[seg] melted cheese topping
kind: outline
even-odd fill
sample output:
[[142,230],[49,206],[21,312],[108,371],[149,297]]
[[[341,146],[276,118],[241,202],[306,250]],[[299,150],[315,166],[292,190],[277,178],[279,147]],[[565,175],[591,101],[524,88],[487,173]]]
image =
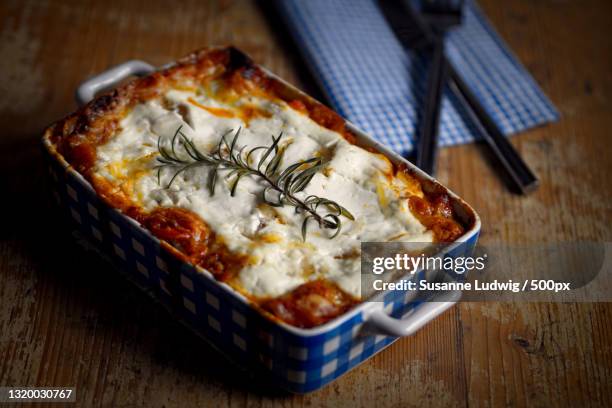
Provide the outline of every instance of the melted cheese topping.
[[[360,294],[360,245],[362,241],[379,242],[395,240],[421,242],[432,242],[432,234],[410,213],[407,197],[414,194],[423,196],[419,186],[405,177],[393,176],[392,164],[383,156],[369,152],[348,142],[339,134],[320,126],[306,115],[292,108],[284,102],[253,97],[223,102],[210,95],[203,95],[190,90],[172,90],[160,101],[151,101],[136,106],[121,122],[121,131],[105,144],[98,147],[94,172],[120,188],[147,211],[160,207],[179,207],[195,212],[224,241],[230,251],[249,255],[250,261],[230,284],[256,297],[275,297],[286,293],[309,280],[323,278],[336,282],[344,291],[358,298]],[[179,125],[198,148],[206,152],[214,151],[223,133],[242,127],[238,146],[270,146],[273,137],[283,132],[282,142],[287,146],[281,169],[301,160],[316,156],[326,157],[328,164],[299,195],[303,198],[312,194],[333,200],[347,208],[355,216],[355,222],[342,217],[342,230],[336,238],[330,240],[331,231],[319,229],[315,222],[310,223],[306,242],[302,240],[301,229],[303,218],[292,206],[272,207],[262,202],[262,193],[267,184],[255,176],[242,177],[234,197],[230,197],[229,182],[222,177],[229,171],[220,170],[214,195],[210,196],[207,184],[210,170],[205,166],[199,166],[181,173],[169,188],[165,188],[174,173],[168,169],[161,173],[161,186],[157,178],[156,164],[158,138],[172,138]]]

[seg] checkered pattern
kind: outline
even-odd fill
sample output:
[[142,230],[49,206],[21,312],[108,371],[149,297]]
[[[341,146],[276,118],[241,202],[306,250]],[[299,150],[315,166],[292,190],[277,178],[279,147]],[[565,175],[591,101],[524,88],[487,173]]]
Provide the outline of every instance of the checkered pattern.
[[[419,105],[426,83],[426,62],[421,58],[405,52],[373,0],[277,0],[277,5],[312,71],[335,110],[369,134],[399,153],[408,153],[414,146],[415,125],[418,121]],[[463,25],[450,33],[447,40],[447,56],[458,72],[473,91],[502,131],[507,135],[558,119],[558,113],[525,69],[511,53],[474,2],[467,1]],[[474,141],[475,132],[447,91],[442,101],[440,145],[451,145]]]
[[[315,390],[332,381],[395,341],[394,337],[363,334],[364,317],[361,311],[346,318],[322,332],[309,334],[272,322],[253,309],[241,296],[226,285],[215,280],[208,272],[181,261],[165,246],[133,220],[102,202],[88,183],[74,170],[47,153],[51,187],[60,211],[79,235],[87,239],[86,243],[109,260],[131,280],[166,307],[192,329],[238,365],[256,372],[265,371],[273,382],[292,392],[303,393]],[[401,317],[417,305],[406,292],[386,292],[382,298],[386,311],[396,317]],[[466,251],[470,251],[479,235],[476,231],[462,247]]]

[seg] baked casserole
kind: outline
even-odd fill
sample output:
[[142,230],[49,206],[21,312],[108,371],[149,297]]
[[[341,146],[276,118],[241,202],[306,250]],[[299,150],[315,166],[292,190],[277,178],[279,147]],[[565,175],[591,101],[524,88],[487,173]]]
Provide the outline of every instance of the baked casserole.
[[191,54],[167,69],[133,80],[98,98],[49,128],[46,133],[58,153],[91,183],[98,195],[111,206],[137,221],[189,263],[199,266],[240,293],[267,316],[301,328],[316,327],[346,312],[360,301],[360,247],[362,242],[410,241],[415,242],[452,242],[462,235],[467,227],[459,222],[445,189],[426,186],[405,167],[395,165],[385,156],[371,147],[360,145],[341,117],[320,103],[296,91],[271,76],[234,48],[208,48]]

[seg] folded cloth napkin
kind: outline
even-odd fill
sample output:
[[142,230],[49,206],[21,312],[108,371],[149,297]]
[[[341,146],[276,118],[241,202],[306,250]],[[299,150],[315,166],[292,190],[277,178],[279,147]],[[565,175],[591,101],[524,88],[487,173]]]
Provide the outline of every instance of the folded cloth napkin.
[[[342,115],[370,134],[400,153],[409,153],[414,147],[417,120],[420,109],[418,102],[425,90],[427,71],[423,58],[406,52],[388,24],[375,0],[277,0],[276,4],[304,57],[321,86],[330,104]],[[463,24],[449,33],[446,42],[446,55],[457,71],[475,94],[502,131],[507,135],[558,119],[558,113],[527,71],[511,53],[474,2],[466,1]],[[450,145],[474,141],[475,133],[459,106],[450,99],[447,89],[442,104],[439,140],[441,145]]]

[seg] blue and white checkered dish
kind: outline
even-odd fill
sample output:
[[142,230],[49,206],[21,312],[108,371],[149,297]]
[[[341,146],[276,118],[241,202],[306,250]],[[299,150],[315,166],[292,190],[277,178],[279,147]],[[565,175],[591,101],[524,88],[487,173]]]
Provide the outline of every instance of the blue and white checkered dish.
[[[397,152],[403,154],[413,150],[415,129],[419,108],[417,102],[424,91],[427,66],[422,59],[406,53],[385,20],[374,0],[277,0],[276,3],[314,75],[319,81],[330,103],[337,112]],[[511,134],[558,119],[558,113],[529,74],[496,33],[474,1],[467,1],[462,27],[452,30],[447,40],[447,57],[499,127],[506,134]],[[441,119],[440,145],[452,145],[474,141],[475,132],[446,91],[443,101]]]
[[[379,334],[409,335],[452,305],[457,298],[436,297],[434,302],[421,305],[412,291],[381,292],[372,299],[360,304],[341,316],[321,326],[310,329],[301,329],[267,318],[246,299],[227,285],[218,281],[208,272],[183,261],[177,250],[158,240],[135,221],[103,202],[88,182],[58,154],[49,139],[50,131],[46,132],[43,142],[49,164],[50,184],[62,212],[80,235],[88,239],[95,249],[125,272],[130,279],[173,312],[176,316],[220,351],[243,367],[267,371],[275,384],[296,393],[313,391],[325,385],[394,342],[398,338]],[[155,68],[141,61],[127,61],[83,82],[77,93],[83,102],[87,102],[101,86],[119,82],[132,74],[148,74]],[[479,235],[480,221],[472,209],[449,191],[459,216],[472,225],[466,233],[439,255],[454,257],[471,253]],[[346,123],[361,144],[375,148],[397,164],[404,163],[420,178],[432,181],[430,177],[366,135],[351,124]],[[266,73],[295,92],[300,92],[271,73]],[[426,273],[421,271],[417,278],[422,279]]]

